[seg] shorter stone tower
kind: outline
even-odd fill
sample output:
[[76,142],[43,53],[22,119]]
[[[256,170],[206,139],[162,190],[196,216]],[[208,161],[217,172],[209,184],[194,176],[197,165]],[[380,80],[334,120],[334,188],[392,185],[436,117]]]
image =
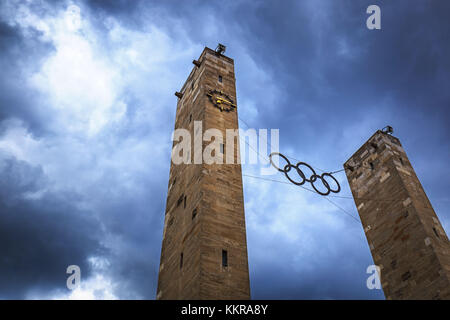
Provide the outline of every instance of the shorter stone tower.
[[381,283],[387,299],[450,299],[450,247],[449,240],[435,213],[405,152],[397,138],[383,131],[377,131],[344,165],[346,173],[375,264],[381,269]]

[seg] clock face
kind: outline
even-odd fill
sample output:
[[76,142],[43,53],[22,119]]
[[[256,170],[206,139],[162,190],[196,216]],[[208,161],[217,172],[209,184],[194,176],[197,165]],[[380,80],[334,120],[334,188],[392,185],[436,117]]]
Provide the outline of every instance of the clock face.
[[215,90],[210,90],[207,94],[208,97],[211,103],[216,107],[222,111],[226,111],[229,112],[236,108],[236,106],[233,100],[227,95],[221,91],[217,90],[213,89]]

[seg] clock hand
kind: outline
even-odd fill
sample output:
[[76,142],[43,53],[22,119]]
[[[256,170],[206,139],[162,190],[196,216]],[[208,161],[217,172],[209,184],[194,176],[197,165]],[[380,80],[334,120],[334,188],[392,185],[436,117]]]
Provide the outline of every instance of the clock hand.
[[231,102],[220,98],[218,98],[216,102],[217,103],[223,103],[228,104],[232,106],[236,106]]

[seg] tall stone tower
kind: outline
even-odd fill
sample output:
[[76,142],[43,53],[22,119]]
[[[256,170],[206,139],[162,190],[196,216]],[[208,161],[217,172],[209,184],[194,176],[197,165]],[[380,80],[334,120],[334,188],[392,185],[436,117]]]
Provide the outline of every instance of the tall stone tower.
[[235,137],[234,148],[229,140],[221,142],[219,150],[213,151],[224,154],[233,150],[234,164],[208,164],[202,160],[202,151],[211,143],[201,135],[208,129],[218,129],[226,138],[226,129],[238,129],[234,64],[234,60],[223,55],[225,47],[220,44],[215,51],[208,48],[204,49],[198,60],[193,61],[194,66],[181,91],[176,93],[178,99],[175,125],[175,129],[184,128],[190,132],[192,146],[202,146],[200,153],[197,149],[187,153],[187,163],[177,164],[171,163],[158,282],[157,299],[250,299],[250,292],[241,166],[239,155],[239,136]]
[[405,152],[397,138],[383,131],[377,131],[344,165],[346,173],[375,264],[381,269],[381,283],[387,299],[450,299],[450,245],[449,240],[436,215],[409,161]]

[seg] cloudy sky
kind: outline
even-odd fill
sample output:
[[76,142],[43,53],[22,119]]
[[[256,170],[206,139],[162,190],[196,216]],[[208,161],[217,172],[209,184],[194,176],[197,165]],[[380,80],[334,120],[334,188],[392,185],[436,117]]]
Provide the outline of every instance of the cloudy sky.
[[[326,170],[337,170],[378,129],[390,124],[401,141],[446,231],[450,232],[449,166],[450,30],[448,1],[353,1],[347,0],[247,1],[14,1],[4,0],[0,8],[0,299],[49,299],[78,298],[107,299],[155,299],[176,104],[175,91],[180,89],[204,46],[214,49],[219,41],[227,46],[227,55],[235,59],[239,115],[251,128],[280,128],[280,151]],[[334,204],[319,196],[293,186],[244,176],[244,185],[251,291],[253,299],[384,299],[383,291],[366,289],[367,268],[373,261],[352,199],[331,198]],[[371,3],[380,5],[382,13],[381,30],[368,30],[366,9]],[[81,287],[71,292],[66,286],[68,265],[78,265],[81,269]],[[344,173],[338,173],[343,196],[350,196],[350,191]],[[259,165],[244,165],[244,175],[258,175]]]

